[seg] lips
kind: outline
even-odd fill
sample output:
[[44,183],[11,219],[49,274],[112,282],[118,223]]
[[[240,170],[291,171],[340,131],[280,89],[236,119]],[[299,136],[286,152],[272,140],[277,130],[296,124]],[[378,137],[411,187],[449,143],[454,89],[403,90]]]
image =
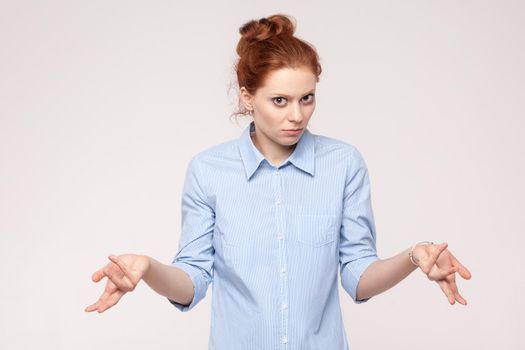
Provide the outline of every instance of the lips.
[[298,136],[302,134],[302,129],[285,129],[287,130],[283,130],[283,134],[284,133],[289,136],[294,136],[294,137]]

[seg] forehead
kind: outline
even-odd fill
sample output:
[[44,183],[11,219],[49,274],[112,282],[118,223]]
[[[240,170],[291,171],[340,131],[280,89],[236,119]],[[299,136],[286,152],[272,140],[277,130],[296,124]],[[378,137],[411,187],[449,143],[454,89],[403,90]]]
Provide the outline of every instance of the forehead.
[[299,96],[304,94],[315,88],[316,84],[316,77],[307,67],[301,67],[297,68],[283,68],[270,72],[266,78],[263,85],[257,91],[257,93],[268,94],[281,94],[291,96]]

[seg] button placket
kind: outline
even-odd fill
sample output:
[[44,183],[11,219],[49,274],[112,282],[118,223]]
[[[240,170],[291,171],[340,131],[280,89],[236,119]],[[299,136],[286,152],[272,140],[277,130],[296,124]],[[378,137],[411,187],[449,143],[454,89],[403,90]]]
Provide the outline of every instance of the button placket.
[[286,247],[285,232],[288,233],[284,226],[284,212],[282,206],[282,178],[280,170],[276,169],[274,173],[275,195],[276,193],[275,200],[276,217],[278,230],[277,235],[279,250],[279,270],[280,300],[281,326],[280,333],[281,341],[284,350],[288,341],[288,282],[286,273],[287,269],[286,262]]

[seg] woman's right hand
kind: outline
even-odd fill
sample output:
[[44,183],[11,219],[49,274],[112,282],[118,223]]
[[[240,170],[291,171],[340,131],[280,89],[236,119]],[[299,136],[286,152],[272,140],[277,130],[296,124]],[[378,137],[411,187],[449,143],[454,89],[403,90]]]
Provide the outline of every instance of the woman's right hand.
[[117,256],[112,255],[108,257],[110,261],[107,265],[95,272],[91,277],[94,282],[100,282],[104,277],[108,277],[105,289],[98,301],[93,304],[86,307],[84,311],[88,312],[97,311],[101,313],[116,304],[126,292],[133,291],[148,269],[150,262],[149,257],[142,255],[128,254]]

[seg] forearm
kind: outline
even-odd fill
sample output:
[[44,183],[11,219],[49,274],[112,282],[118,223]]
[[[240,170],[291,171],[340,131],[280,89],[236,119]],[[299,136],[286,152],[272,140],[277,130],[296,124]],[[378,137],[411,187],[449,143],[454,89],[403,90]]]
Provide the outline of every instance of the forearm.
[[194,289],[193,284],[189,276],[182,270],[177,267],[163,264],[149,256],[149,266],[142,279],[154,290],[158,293],[180,304],[187,305],[193,300],[194,294]]
[[379,294],[389,289],[394,286],[405,278],[417,268],[410,260],[408,254],[411,248],[407,248],[400,253],[390,258],[376,261],[371,264],[363,273],[360,278],[357,289],[357,300],[366,299]]

